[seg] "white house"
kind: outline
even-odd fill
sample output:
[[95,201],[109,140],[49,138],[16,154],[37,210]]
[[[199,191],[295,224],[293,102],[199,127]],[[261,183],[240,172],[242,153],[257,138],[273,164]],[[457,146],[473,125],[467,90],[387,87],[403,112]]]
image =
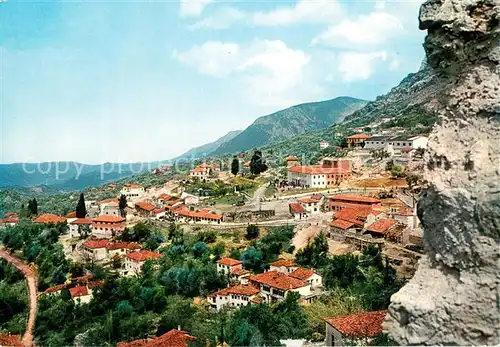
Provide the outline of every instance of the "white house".
[[209,295],[208,300],[212,308],[218,311],[225,307],[228,308],[237,308],[245,306],[251,304],[252,302],[257,296],[259,292],[259,289],[249,286],[238,285],[231,287],[225,288]]
[[365,145],[364,149],[373,150],[381,149],[385,148],[385,146],[388,140],[391,139],[391,136],[374,136],[369,138],[365,141]]
[[121,195],[125,195],[127,199],[127,201],[134,201],[140,199],[145,193],[145,188],[142,186],[134,184],[125,184],[120,192]]
[[310,197],[306,197],[298,199],[298,202],[305,208],[308,213],[312,214],[316,214],[320,212],[320,210],[321,204],[323,200],[323,196],[319,194],[320,195],[317,194]]
[[268,303],[283,300],[288,292],[295,292],[299,293],[301,297],[308,297],[312,293],[310,284],[302,280],[290,276],[284,273],[277,271],[269,271],[267,272],[248,277],[248,283],[253,286],[259,288],[261,297]]
[[221,259],[217,261],[217,271],[219,274],[228,275],[232,274],[234,270],[238,269],[242,269],[242,262],[239,260],[234,259],[226,257],[227,258],[221,258]]
[[90,232],[92,231],[92,220],[87,218],[77,218],[75,219],[74,219],[70,222],[68,222],[69,231],[69,235],[71,238],[80,237],[80,230],[87,227]]
[[183,192],[180,198],[184,200],[184,204],[187,205],[198,205],[199,203],[199,197],[185,192]]
[[232,271],[230,275],[230,279],[232,282],[236,282],[240,284],[244,285],[248,284],[248,277],[250,276],[250,272],[241,268],[233,268]]
[[394,137],[388,140],[388,145],[391,145],[395,151],[400,151],[405,148],[417,149],[421,148],[425,149],[427,146],[428,138],[424,136],[417,136],[409,138],[405,136],[397,136],[399,137]]
[[106,247],[110,242],[106,239],[91,239],[86,241],[82,245],[82,249],[84,258],[97,262],[101,261],[107,258],[107,251]]
[[323,283],[322,282],[322,276],[315,272],[311,269],[300,268],[296,268],[296,269],[288,275],[291,277],[293,277],[309,283],[312,289],[322,287]]
[[118,216],[110,215],[102,215],[93,219],[92,230],[92,234],[98,237],[102,237],[109,238],[117,235],[121,233],[125,229],[126,219],[122,217]]
[[134,251],[140,250],[141,249],[141,245],[137,243],[133,242],[110,242],[105,246],[106,248],[107,254],[107,258],[110,259],[114,257],[115,256],[122,256]]
[[88,286],[81,286],[79,285],[77,286],[69,289],[70,295],[75,304],[89,304],[92,298],[92,292],[86,287]]
[[351,171],[351,162],[348,160],[341,160],[337,159],[333,160],[329,159],[322,162],[322,165],[297,166],[288,168],[287,179],[290,184],[308,188],[327,188],[336,186],[350,177]]
[[293,203],[289,203],[289,209],[290,213],[294,218],[296,220],[300,220],[307,217],[307,211],[300,203],[296,202],[291,202]]
[[329,142],[325,140],[321,140],[319,144],[320,144],[320,149],[324,149],[329,147]]
[[417,228],[419,225],[419,220],[417,216],[415,211],[414,211],[410,208],[406,208],[402,209],[399,209],[394,215],[394,219],[401,223],[410,227],[413,229]]
[[137,275],[141,273],[142,267],[147,260],[152,260],[159,259],[162,254],[146,250],[141,250],[139,251],[133,252],[126,254],[125,261],[125,275]]

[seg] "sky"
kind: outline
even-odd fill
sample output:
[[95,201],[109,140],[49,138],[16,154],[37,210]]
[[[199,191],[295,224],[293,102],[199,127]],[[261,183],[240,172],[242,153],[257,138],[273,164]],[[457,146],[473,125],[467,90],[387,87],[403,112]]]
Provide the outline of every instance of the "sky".
[[260,0],[226,1],[207,0],[105,1],[36,1],[0,0],[0,61],[1,163],[73,160],[86,163],[153,161],[170,159],[193,147],[213,141],[232,130],[243,129],[259,117],[304,102],[327,100],[341,95],[371,100],[388,91],[409,73],[417,71],[424,57],[422,45],[425,33],[418,30],[418,11],[421,0],[384,1],[344,0]]

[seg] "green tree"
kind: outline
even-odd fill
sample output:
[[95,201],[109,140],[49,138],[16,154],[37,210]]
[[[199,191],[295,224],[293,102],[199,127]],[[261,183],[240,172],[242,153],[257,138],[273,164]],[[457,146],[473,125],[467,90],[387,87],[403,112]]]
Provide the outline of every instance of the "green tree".
[[208,248],[206,244],[204,242],[200,241],[199,241],[195,243],[193,247],[193,255],[197,258],[201,257],[202,256],[207,252],[208,252]]
[[397,165],[393,165],[390,171],[393,178],[400,178],[404,176],[404,167]]
[[318,236],[316,236],[312,242],[310,240],[305,247],[299,250],[296,255],[296,262],[299,264],[309,266],[316,268],[322,267],[325,263],[327,259],[329,249],[327,240],[325,235],[322,231]]
[[125,210],[127,206],[127,200],[126,196],[122,194],[119,199],[119,207],[120,213],[122,217],[125,217],[126,213]]
[[231,173],[236,176],[239,171],[239,161],[237,157],[235,156],[232,161],[231,166]]
[[249,240],[257,238],[259,235],[260,234],[259,227],[254,224],[251,224],[247,226],[246,233],[246,238]]
[[268,168],[262,156],[262,152],[259,150],[255,150],[254,153],[251,158],[250,163],[250,172],[255,175],[259,175],[260,173],[265,172]]
[[76,217],[79,218],[85,218],[87,214],[84,197],[83,193],[81,193],[76,208]]
[[36,198],[31,199],[33,200],[29,200],[28,205],[28,216],[31,216],[38,215],[38,204]]
[[371,132],[371,128],[369,127],[364,127],[363,130],[365,133],[370,133]]
[[256,249],[256,248],[252,246],[248,248],[242,253],[241,258],[243,265],[246,269],[257,271],[261,270],[263,261],[262,255],[261,251]]

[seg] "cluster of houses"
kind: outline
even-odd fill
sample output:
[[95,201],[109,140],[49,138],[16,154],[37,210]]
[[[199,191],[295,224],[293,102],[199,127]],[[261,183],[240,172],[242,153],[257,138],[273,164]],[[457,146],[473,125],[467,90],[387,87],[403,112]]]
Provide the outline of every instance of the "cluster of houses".
[[101,288],[105,285],[103,281],[91,281],[94,275],[86,275],[84,276],[70,279],[66,283],[53,286],[48,288],[40,294],[43,295],[59,295],[63,290],[68,289],[70,295],[72,300],[77,304],[85,304],[90,302],[93,297],[93,293],[96,289]]
[[294,164],[288,164],[287,180],[289,185],[307,188],[326,188],[335,187],[344,181],[348,180],[351,176],[352,172],[352,164],[350,160],[334,158],[323,158],[319,165],[306,165],[308,166],[294,165],[295,161],[290,162]]
[[197,178],[201,180],[210,178],[212,174],[216,176],[220,171],[220,167],[216,165],[212,165],[204,163],[202,163],[194,168],[194,169],[190,170],[189,175],[192,178]]
[[289,292],[296,292],[300,294],[301,301],[308,302],[322,293],[322,277],[318,273],[311,269],[307,269],[299,267],[293,262],[288,260],[278,260],[270,264],[269,270],[262,273],[253,275],[242,268],[242,262],[238,260],[230,258],[221,258],[217,263],[217,269],[218,273],[229,277],[233,285],[213,293],[208,296],[209,303],[214,310],[220,310],[223,308],[235,308],[252,304],[277,302],[283,300]]
[[359,133],[346,137],[348,148],[358,149],[361,148],[365,150],[375,150],[384,149],[392,154],[401,153],[409,153],[420,148],[424,150],[427,146],[428,138],[422,135],[410,136],[404,134],[390,135],[375,135],[371,136],[364,133]]

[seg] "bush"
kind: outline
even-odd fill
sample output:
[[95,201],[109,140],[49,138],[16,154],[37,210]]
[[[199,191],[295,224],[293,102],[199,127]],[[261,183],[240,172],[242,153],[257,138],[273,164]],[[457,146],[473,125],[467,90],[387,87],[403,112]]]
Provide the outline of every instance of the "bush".
[[246,239],[250,240],[258,237],[260,233],[258,226],[254,225],[255,224],[251,224],[247,226],[246,233]]

